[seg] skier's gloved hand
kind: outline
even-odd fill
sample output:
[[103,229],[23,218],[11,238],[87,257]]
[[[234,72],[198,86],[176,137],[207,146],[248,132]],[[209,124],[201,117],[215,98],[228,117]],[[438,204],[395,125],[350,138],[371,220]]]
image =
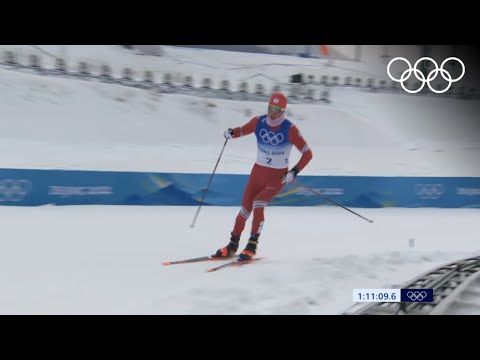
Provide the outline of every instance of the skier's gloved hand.
[[296,177],[299,172],[298,168],[294,167],[292,169],[285,174],[282,178],[282,183],[289,183],[295,180]]
[[231,128],[227,129],[224,133],[224,137],[227,139],[232,139],[233,137],[233,130],[234,129]]

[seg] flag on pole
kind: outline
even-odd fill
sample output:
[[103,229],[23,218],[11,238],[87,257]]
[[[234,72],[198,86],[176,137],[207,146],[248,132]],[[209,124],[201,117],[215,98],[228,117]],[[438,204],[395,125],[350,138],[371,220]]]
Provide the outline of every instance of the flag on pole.
[[329,52],[328,45],[320,45],[320,48],[322,55],[326,57],[329,56]]

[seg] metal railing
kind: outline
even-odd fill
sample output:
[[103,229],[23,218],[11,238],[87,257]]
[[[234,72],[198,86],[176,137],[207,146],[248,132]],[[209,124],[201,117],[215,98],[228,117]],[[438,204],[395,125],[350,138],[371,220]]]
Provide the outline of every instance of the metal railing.
[[[480,256],[477,256],[456,261],[426,272],[420,275],[407,283],[397,286],[391,288],[410,288],[433,289],[434,297],[434,301],[430,303],[413,302],[411,303],[389,303],[385,302],[371,303],[366,304],[362,303],[356,304],[343,313],[345,315],[440,315],[445,313],[469,287],[471,285],[480,280]],[[480,300],[478,304],[480,313]]]

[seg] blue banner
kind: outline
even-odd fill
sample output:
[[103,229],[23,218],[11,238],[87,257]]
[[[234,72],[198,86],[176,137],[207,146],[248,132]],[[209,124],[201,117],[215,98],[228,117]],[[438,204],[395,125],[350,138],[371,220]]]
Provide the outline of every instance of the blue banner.
[[[35,206],[50,204],[61,205],[200,205],[211,174],[118,172],[102,171],[36,170],[14,169],[0,169],[0,205]],[[346,207],[372,208],[395,207],[480,208],[480,177],[383,177],[339,176],[298,176],[298,183],[287,184],[280,194],[271,202],[269,206],[305,206],[334,205],[323,197],[326,197]],[[227,206],[239,206],[249,175],[215,174],[204,200],[204,205]]]

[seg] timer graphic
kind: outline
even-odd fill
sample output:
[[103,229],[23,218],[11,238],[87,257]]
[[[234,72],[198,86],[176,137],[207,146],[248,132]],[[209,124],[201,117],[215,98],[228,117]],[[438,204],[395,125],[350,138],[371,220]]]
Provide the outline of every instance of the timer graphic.
[[356,302],[401,302],[401,289],[353,289],[353,301]]
[[354,302],[403,302],[434,302],[433,289],[411,289],[353,289],[352,293]]

